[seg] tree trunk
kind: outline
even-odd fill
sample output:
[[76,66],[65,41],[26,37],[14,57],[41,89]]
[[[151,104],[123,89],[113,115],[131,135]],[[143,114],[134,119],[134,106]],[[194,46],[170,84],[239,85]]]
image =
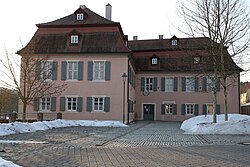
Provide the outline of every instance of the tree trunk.
[[24,117],[22,118],[24,123],[26,120],[26,106],[27,108],[26,103],[23,103],[23,115],[22,116]]
[[223,82],[224,96],[224,107],[225,121],[228,121],[228,108],[227,93],[226,78],[223,78]]
[[217,92],[216,89],[213,93],[213,123],[217,123],[216,111],[217,99]]

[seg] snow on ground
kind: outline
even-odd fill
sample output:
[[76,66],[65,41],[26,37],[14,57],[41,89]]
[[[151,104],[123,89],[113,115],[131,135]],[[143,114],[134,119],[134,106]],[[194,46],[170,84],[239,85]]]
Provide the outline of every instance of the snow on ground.
[[217,115],[217,123],[212,123],[213,121],[213,115],[208,115],[206,116],[204,115],[193,117],[189,119],[184,121],[181,126],[181,129],[185,131],[185,134],[250,134],[250,116],[246,115],[234,114],[229,114],[229,121],[224,121],[226,115],[222,114],[221,115]]
[[18,165],[17,165],[10,161],[7,161],[3,159],[0,157],[0,167],[22,167]]

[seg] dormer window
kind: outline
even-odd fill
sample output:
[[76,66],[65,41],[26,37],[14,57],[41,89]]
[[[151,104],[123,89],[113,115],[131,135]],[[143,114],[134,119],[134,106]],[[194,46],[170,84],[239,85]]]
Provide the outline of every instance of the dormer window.
[[79,40],[79,39],[78,35],[71,35],[71,44],[78,44]]
[[84,14],[83,13],[79,13],[75,16],[77,17],[76,20],[84,20]]
[[199,64],[200,62],[200,57],[194,57],[193,60],[194,65],[195,64]]
[[177,45],[177,41],[178,40],[174,39],[172,41],[172,46],[176,46]]
[[153,65],[157,65],[158,63],[158,59],[156,58],[152,58],[151,61],[152,66]]
[[179,39],[175,36],[173,36],[170,40],[172,46],[177,46],[178,44]]

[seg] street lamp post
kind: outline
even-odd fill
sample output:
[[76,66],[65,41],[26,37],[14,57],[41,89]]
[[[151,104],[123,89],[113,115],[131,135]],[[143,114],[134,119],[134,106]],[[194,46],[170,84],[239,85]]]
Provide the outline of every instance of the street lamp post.
[[125,123],[125,85],[127,76],[125,72],[124,72],[122,76],[121,76],[123,79],[123,123]]

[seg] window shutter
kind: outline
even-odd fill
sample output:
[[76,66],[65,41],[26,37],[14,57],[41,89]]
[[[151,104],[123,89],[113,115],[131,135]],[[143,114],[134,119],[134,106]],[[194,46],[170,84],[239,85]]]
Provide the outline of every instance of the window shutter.
[[34,106],[33,104],[34,108],[34,111],[39,111],[39,99],[40,98],[36,97],[34,99]]
[[161,104],[161,114],[164,115],[165,115],[165,104]]
[[51,97],[51,111],[56,111],[56,97]]
[[78,97],[77,100],[77,112],[82,112],[82,97]]
[[186,78],[184,77],[182,77],[182,91],[184,91],[185,93],[186,89]]
[[173,104],[173,115],[177,115],[177,104]]
[[40,80],[41,78],[41,70],[42,72],[41,65],[41,61],[40,61],[38,62],[37,62],[35,70],[35,78],[36,80]]
[[104,108],[104,112],[109,112],[110,110],[110,97],[105,97]]
[[220,82],[219,78],[216,82],[216,91],[219,92],[220,92]]
[[57,80],[57,66],[58,62],[57,61],[53,61],[52,66],[52,80]]
[[88,63],[88,80],[91,81],[93,80],[93,63],[94,62],[90,61]]
[[60,111],[65,111],[65,97],[60,97]]
[[161,79],[161,91],[165,91],[165,78],[163,76]]
[[186,110],[185,112],[186,108],[186,105],[184,104],[182,104],[182,109],[181,107],[182,111],[181,109],[181,114],[184,115],[186,114]]
[[197,104],[195,104],[195,108],[194,115],[197,115],[195,116],[199,115],[199,105]]
[[78,80],[83,80],[83,61],[79,61],[78,64]]
[[111,62],[110,61],[106,61],[105,64],[105,79],[106,81],[110,81],[111,69]]
[[174,77],[174,92],[177,92],[178,90],[178,77]]
[[208,114],[207,111],[207,104],[203,104],[203,115],[207,115]]
[[199,88],[199,78],[197,77],[193,78],[195,79],[195,92],[198,92]]
[[220,114],[220,104],[217,104],[216,107],[216,114]]
[[91,112],[92,110],[92,97],[87,97],[87,112]]
[[141,91],[144,91],[145,89],[145,77],[141,77]]
[[67,62],[65,61],[62,62],[61,71],[61,80],[66,80],[67,76]]
[[157,91],[157,77],[154,77],[153,82],[153,91]]
[[207,77],[203,77],[203,91],[206,92],[207,92]]

